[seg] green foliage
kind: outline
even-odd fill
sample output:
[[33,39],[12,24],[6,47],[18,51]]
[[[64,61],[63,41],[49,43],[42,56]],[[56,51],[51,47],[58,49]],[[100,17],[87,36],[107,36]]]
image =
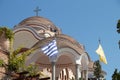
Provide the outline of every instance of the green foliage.
[[117,27],[117,32],[120,33],[120,20],[118,20]]
[[5,64],[3,60],[0,60],[0,67],[3,67],[4,63]]
[[39,71],[38,68],[38,66],[33,64],[30,64],[27,68],[26,70],[29,72],[29,75],[27,75],[32,77],[40,73],[37,71]]
[[18,48],[15,50],[14,51],[12,44],[13,46],[13,36],[14,36],[13,32],[9,29],[5,27],[0,27],[0,36],[5,35],[2,37],[6,37],[5,38],[10,40],[10,51],[7,51],[10,53],[6,55],[8,58],[8,64],[5,63],[3,59],[2,61],[0,58],[0,67],[5,67],[5,68],[7,72],[5,73],[11,75],[11,72],[14,73],[12,72],[17,73],[26,71],[30,73],[27,75],[32,76],[33,76],[39,73],[37,72],[39,71],[36,65],[31,65],[27,66],[25,65],[25,61],[27,57],[28,56],[36,49],[32,49],[34,48],[24,51],[21,52],[22,48],[23,47]]
[[94,62],[94,75],[98,80],[101,76],[102,78],[102,70],[101,65],[99,60],[98,60]]
[[11,30],[6,27],[0,27],[0,36],[4,34],[6,36],[4,37],[10,40],[13,39],[14,34],[13,34],[12,30]]
[[[117,32],[120,33],[120,20],[118,20],[117,27]],[[119,39],[118,46],[119,44],[119,50],[120,48],[120,41]]]
[[119,73],[117,69],[116,68],[112,76],[112,80],[120,80],[120,71]]
[[18,49],[13,51],[9,56],[9,60],[8,69],[10,71],[20,72],[21,70],[25,70],[25,60],[30,53],[31,55],[31,52],[35,51],[32,49],[26,51],[19,54],[18,54],[22,48],[18,48]]
[[81,78],[79,78],[79,80],[84,80]]

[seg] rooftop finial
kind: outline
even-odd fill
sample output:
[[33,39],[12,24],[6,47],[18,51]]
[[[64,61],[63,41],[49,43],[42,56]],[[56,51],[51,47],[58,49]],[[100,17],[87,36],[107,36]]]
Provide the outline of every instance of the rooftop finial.
[[38,5],[34,11],[35,13],[36,11],[36,15],[37,17],[40,10],[41,12],[41,9],[39,9]]

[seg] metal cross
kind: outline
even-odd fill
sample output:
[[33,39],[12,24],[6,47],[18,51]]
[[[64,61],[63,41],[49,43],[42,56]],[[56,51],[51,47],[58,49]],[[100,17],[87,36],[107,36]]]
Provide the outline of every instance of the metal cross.
[[36,16],[38,16],[38,12],[42,10],[40,9],[39,9],[38,5],[34,11],[35,13],[36,11]]

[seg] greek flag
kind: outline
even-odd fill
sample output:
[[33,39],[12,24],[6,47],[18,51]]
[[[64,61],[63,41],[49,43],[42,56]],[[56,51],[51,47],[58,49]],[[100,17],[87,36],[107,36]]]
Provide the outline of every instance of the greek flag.
[[58,52],[57,47],[56,40],[54,40],[47,45],[42,48],[42,50],[46,55],[50,57],[57,54]]

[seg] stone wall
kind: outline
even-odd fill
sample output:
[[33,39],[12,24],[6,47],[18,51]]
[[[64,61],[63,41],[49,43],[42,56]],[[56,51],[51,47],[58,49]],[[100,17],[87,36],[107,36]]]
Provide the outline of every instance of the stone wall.
[[[8,59],[7,54],[6,56],[8,49],[9,51],[9,40],[4,37],[6,36],[0,36],[0,60],[5,60],[3,61],[7,64],[8,63]],[[1,78],[5,76],[5,68],[4,67],[0,67],[0,80],[1,80]]]
[[[3,59],[6,64],[8,63],[8,59],[6,55],[5,55],[3,51],[0,51],[0,58],[2,61]],[[5,76],[4,72],[5,74],[5,68],[4,67],[0,67],[0,80]]]

